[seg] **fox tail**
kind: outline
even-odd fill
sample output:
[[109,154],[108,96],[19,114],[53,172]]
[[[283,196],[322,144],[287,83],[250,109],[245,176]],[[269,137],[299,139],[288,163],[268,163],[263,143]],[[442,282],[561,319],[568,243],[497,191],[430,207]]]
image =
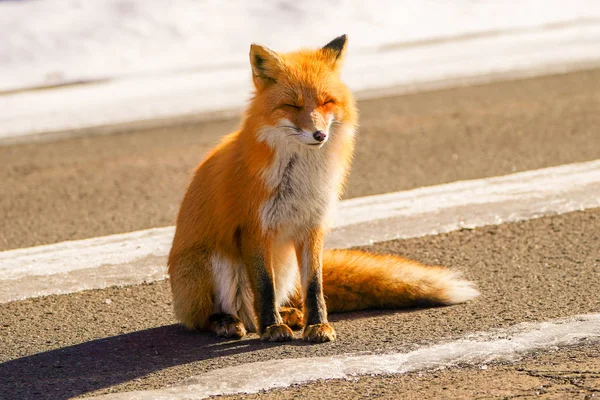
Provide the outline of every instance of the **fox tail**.
[[462,279],[460,272],[437,266],[428,266],[393,255],[379,255],[353,250],[327,250],[323,256],[323,288],[328,311],[333,312],[355,311],[370,308],[395,308],[426,305],[451,305],[465,302],[475,298],[480,294],[472,282]]

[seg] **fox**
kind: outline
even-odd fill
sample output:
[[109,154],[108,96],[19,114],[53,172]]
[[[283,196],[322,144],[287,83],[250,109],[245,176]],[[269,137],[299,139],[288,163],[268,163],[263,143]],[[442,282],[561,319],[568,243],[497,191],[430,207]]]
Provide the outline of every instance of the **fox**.
[[175,317],[187,329],[212,332],[223,338],[240,339],[250,332],[257,332],[261,340],[279,342],[293,340],[293,330],[303,330],[302,337],[309,342],[320,343],[336,340],[336,331],[328,319],[328,312],[343,312],[375,308],[388,309],[425,305],[451,305],[466,302],[480,295],[473,283],[462,278],[460,272],[439,266],[430,266],[394,255],[384,255],[352,250],[324,250],[324,239],[343,191],[353,156],[358,123],[357,104],[350,90],[341,80],[341,68],[347,49],[348,37],[343,34],[319,49],[303,49],[286,53],[278,53],[262,45],[252,44],[249,53],[254,92],[242,117],[240,128],[224,137],[196,168],[183,198],[177,218],[175,233],[168,259],[168,270]]

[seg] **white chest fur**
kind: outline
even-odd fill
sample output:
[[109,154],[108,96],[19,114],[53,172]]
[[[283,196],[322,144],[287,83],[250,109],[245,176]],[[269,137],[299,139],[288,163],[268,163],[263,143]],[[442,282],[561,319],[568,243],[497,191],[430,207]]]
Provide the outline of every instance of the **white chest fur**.
[[314,149],[304,145],[288,142],[289,138],[276,139],[268,138],[275,151],[275,157],[271,166],[264,171],[263,177],[267,185],[273,192],[260,211],[263,231],[277,230],[293,237],[298,231],[324,226],[328,223],[336,204],[341,181],[344,172],[336,159],[334,138],[319,149]]

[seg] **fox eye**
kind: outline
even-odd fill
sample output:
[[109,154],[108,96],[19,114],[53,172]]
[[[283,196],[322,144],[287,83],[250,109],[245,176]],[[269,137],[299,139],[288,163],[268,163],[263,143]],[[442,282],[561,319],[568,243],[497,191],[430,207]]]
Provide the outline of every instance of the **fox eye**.
[[329,99],[325,101],[324,104],[325,105],[331,104],[335,104],[335,100],[333,99]]
[[288,103],[284,104],[281,106],[288,107],[299,110],[302,107],[292,104],[286,104]]

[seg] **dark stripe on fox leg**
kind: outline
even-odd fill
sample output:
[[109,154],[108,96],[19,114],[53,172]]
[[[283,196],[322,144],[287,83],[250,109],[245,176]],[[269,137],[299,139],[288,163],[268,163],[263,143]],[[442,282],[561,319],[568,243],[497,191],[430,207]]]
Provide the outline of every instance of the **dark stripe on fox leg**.
[[327,323],[327,312],[323,294],[322,277],[323,231],[320,229],[313,229],[307,236],[304,241],[296,243],[295,247],[302,278],[302,288],[304,296],[304,326],[323,323]]
[[321,268],[318,268],[309,279],[307,286],[304,304],[304,324],[305,326],[323,323],[327,323],[327,311],[323,293]]
[[257,315],[259,324],[259,332],[262,333],[266,327],[276,324],[281,324],[282,320],[277,310],[273,276],[269,272],[267,268],[271,268],[265,261],[264,256],[253,256],[251,271],[248,271],[254,284],[255,289],[254,298],[255,311]]

